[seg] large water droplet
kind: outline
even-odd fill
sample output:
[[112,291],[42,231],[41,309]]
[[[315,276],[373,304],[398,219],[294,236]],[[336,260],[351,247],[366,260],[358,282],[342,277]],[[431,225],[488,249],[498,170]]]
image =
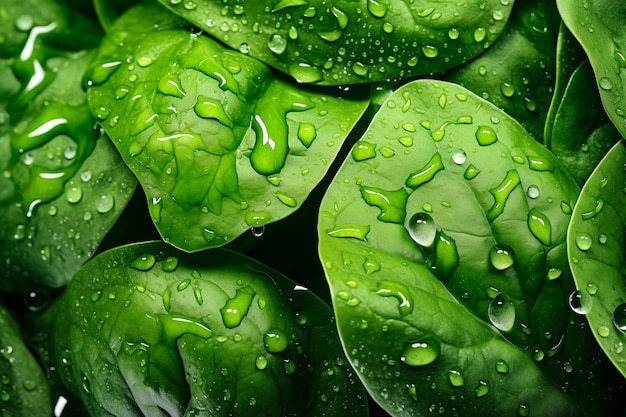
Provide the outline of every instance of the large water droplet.
[[457,368],[452,369],[448,370],[448,378],[451,385],[455,387],[463,387],[465,382],[464,377],[464,376],[461,370]]
[[271,51],[276,54],[282,54],[285,50],[287,46],[287,41],[285,37],[279,34],[272,34],[268,41],[268,46]]
[[103,214],[108,212],[112,210],[115,204],[115,200],[113,195],[109,194],[105,194],[96,199],[95,207],[98,212]]
[[515,255],[513,250],[509,246],[501,244],[497,244],[490,250],[489,257],[490,262],[492,266],[496,269],[501,271],[506,269],[512,266],[515,262]]
[[405,316],[411,313],[413,309],[413,300],[407,287],[400,283],[395,281],[383,280],[378,285],[378,291],[375,293],[383,297],[394,297],[398,302],[398,309],[401,315]]
[[626,303],[622,303],[614,309],[612,318],[614,326],[622,333],[626,333]]
[[516,315],[514,306],[511,300],[505,294],[499,293],[490,303],[488,309],[488,315],[491,322],[495,327],[504,332],[510,331],[514,326]]
[[481,146],[487,146],[496,142],[498,138],[496,133],[492,127],[488,126],[479,126],[475,134],[476,139]]
[[410,366],[425,366],[435,361],[440,356],[440,344],[435,340],[428,337],[420,341],[408,342],[404,344],[400,359],[401,361]]
[[592,246],[593,242],[591,235],[585,232],[581,233],[580,233],[576,236],[575,241],[577,246],[581,251],[585,251],[589,250]]
[[435,222],[429,213],[418,212],[409,219],[406,225],[406,229],[413,240],[419,245],[427,248],[432,246],[435,241],[437,231]]
[[528,218],[528,225],[529,229],[533,235],[543,244],[547,246],[551,245],[551,223],[546,215],[534,208],[529,211]]
[[581,315],[588,314],[590,306],[586,296],[585,297],[584,293],[576,290],[570,294],[568,302],[571,309],[576,313]]
[[131,267],[140,271],[147,271],[151,269],[156,263],[156,259],[154,255],[150,254],[144,254],[132,261]]
[[256,293],[250,286],[245,286],[237,289],[234,297],[228,299],[225,304],[220,310],[223,322],[226,327],[231,329],[240,325],[241,322],[247,314],[252,303],[252,301]]
[[279,329],[273,329],[263,334],[263,340],[265,348],[269,353],[280,353],[286,350],[288,345],[288,337]]

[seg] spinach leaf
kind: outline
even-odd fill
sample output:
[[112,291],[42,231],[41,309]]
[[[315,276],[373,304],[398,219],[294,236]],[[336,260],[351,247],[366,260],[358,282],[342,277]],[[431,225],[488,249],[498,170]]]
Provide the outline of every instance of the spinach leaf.
[[557,108],[553,115],[553,126],[549,130],[550,138],[546,138],[545,142],[549,144],[550,148],[573,176],[578,184],[582,185],[604,155],[622,137],[608,118],[603,108],[590,64],[586,59],[573,73],[559,101],[555,101],[551,104]]
[[592,2],[572,0],[557,0],[558,9],[565,24],[578,40],[585,51],[594,70],[602,102],[609,117],[622,135],[626,135],[626,109],[624,105],[626,97],[626,31],[624,31],[624,17],[626,13],[626,3],[619,0],[597,0]]
[[[3,13],[1,26],[5,32],[1,42],[13,55],[0,60],[0,72],[3,76],[2,96],[0,100],[0,185],[0,214],[4,220],[0,226],[0,289],[7,291],[26,291],[37,285],[62,287],[77,269],[91,256],[124,207],[137,183],[109,141],[94,127],[95,121],[91,116],[80,80],[94,53],[74,48],[92,44],[99,38],[99,32],[85,29],[94,23],[51,2],[26,3],[11,2],[10,7],[18,8],[21,13],[16,26]],[[77,32],[81,39],[76,42]]]
[[608,153],[597,166],[585,184],[573,212],[568,232],[568,254],[577,289],[581,307],[600,346],[622,374],[626,375],[626,359],[623,349],[626,339],[626,290],[624,286],[625,261],[626,197],[624,190],[626,190],[626,145],[622,139]]
[[478,2],[439,1],[435,2],[394,2],[387,0],[336,1],[331,3],[322,0],[236,1],[228,4],[213,0],[169,1],[159,0],[162,4],[226,44],[292,76],[300,82],[324,85],[341,85],[404,78],[436,72],[456,66],[478,55],[492,44],[504,29],[514,1],[489,0]]
[[3,416],[17,416],[52,415],[50,390],[42,369],[27,347],[24,343],[17,323],[6,309],[0,305],[0,400],[2,405],[0,409]]
[[541,0],[516,2],[505,30],[492,47],[476,58],[465,65],[456,68],[443,76],[447,80],[459,84],[488,100],[512,116],[538,141],[542,141],[546,114],[551,100],[555,76],[555,53],[559,19],[554,3]]
[[152,218],[164,240],[188,252],[224,245],[245,231],[281,219],[295,211],[325,174],[350,131],[367,107],[367,102],[298,88],[276,78],[265,65],[238,52],[227,50],[211,39],[183,29],[160,30],[130,34],[125,27],[144,25],[150,13],[172,15],[167,10],[157,4],[140,7],[118,20],[119,29],[107,37],[89,74],[89,104],[94,114],[105,109],[107,116],[101,123],[146,191]]
[[[372,396],[394,415],[413,415],[441,405],[446,413],[460,408],[462,415],[501,414],[536,408],[547,412],[554,403],[564,416],[574,412],[557,388],[566,385],[576,399],[581,412],[616,407],[614,399],[605,398],[604,373],[611,374],[612,366],[605,362],[582,318],[572,311],[567,303],[574,288],[568,268],[565,241],[571,210],[580,190],[558,160],[505,113],[462,87],[441,81],[421,80],[405,84],[388,99],[344,163],[322,201],[319,218],[320,255],[327,276],[344,347]],[[545,398],[538,394],[533,405],[517,387],[551,387]],[[518,370],[505,375],[494,372],[499,355]],[[382,381],[392,376],[399,382],[385,390]],[[508,401],[511,391],[520,397],[520,403]],[[472,375],[461,384],[456,374]],[[434,281],[424,266],[444,284]],[[590,372],[594,374],[593,385],[586,379]],[[527,375],[534,375],[531,383],[524,382]]]
[[96,256],[78,272],[59,301],[45,314],[53,320],[52,337],[52,358],[59,375],[71,391],[81,398],[93,416],[125,415],[130,416],[184,415],[229,416],[320,416],[333,415],[362,416],[367,414],[364,392],[342,352],[330,309],[311,292],[257,261],[234,252],[218,249],[196,254],[181,253],[163,242],[150,242],[116,248]]

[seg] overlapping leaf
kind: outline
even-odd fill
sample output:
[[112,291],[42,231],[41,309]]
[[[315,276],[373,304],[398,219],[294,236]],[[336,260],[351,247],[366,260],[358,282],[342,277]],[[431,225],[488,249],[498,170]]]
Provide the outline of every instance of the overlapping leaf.
[[256,58],[292,76],[300,82],[324,85],[342,85],[409,77],[441,71],[465,62],[479,54],[491,45],[504,29],[514,1],[489,0],[478,2],[439,1],[435,2],[395,2],[387,0],[336,1],[331,3],[322,0],[238,1],[228,4],[213,0],[169,1],[160,0],[165,6],[231,47]]
[[169,29],[130,34],[125,28],[150,20],[150,16],[172,15],[165,9],[137,8],[118,21],[119,29],[108,36],[89,75],[89,104],[95,114],[103,113],[102,125],[112,138],[126,162],[138,178],[146,192],[152,217],[163,238],[177,247],[190,251],[223,245],[250,228],[260,226],[281,219],[295,210],[324,175],[346,137],[367,106],[367,100],[355,100],[295,87],[274,77],[266,66],[253,58],[226,49],[210,38],[182,29]]

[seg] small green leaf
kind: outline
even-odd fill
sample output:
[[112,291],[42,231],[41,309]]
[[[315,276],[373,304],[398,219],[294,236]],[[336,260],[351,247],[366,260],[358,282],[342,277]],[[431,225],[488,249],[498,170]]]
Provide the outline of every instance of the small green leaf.
[[481,53],[493,43],[504,29],[514,1],[489,0],[481,2],[423,2],[411,3],[380,0],[336,1],[331,4],[321,0],[303,1],[298,0],[272,1],[243,1],[225,7],[221,1],[209,0],[178,1],[160,0],[162,4],[226,44],[292,76],[300,82],[324,85],[341,85],[404,78],[441,71],[465,62]]
[[45,319],[54,320],[49,334],[52,363],[68,389],[80,398],[93,416],[132,416],[155,415],[165,410],[171,415],[207,413],[213,416],[286,416],[290,415],[327,416],[335,415],[364,416],[368,414],[364,390],[342,352],[330,309],[313,293],[257,261],[234,252],[218,249],[197,254],[182,253],[162,242],[149,242],[115,248],[97,256],[77,273],[60,299],[46,313]]
[[144,188],[152,218],[163,238],[183,250],[192,251],[224,245],[252,227],[259,227],[287,216],[298,208],[327,171],[346,137],[367,107],[367,101],[340,97],[291,85],[274,77],[268,68],[257,60],[224,48],[210,38],[181,29],[167,29],[129,34],[125,28],[151,16],[175,16],[157,4],[133,9],[118,21],[118,29],[106,38],[87,77],[89,101],[92,113],[103,107],[111,110],[101,123]]
[[624,286],[624,275],[626,264],[624,260],[626,215],[624,208],[626,204],[626,143],[621,139],[600,162],[586,182],[572,214],[572,218],[568,231],[568,254],[572,271],[579,294],[584,303],[588,322],[598,342],[608,357],[622,374],[626,375],[626,357],[622,347],[626,342],[626,290]]
[[9,416],[52,415],[50,389],[42,368],[23,341],[16,321],[4,307],[0,305],[0,402],[3,415]]
[[601,99],[608,116],[622,136],[626,136],[626,108],[624,104],[626,100],[626,33],[623,29],[626,4],[619,0],[603,0],[589,1],[567,0],[557,0],[557,5],[564,23],[578,40],[584,49],[593,68]]

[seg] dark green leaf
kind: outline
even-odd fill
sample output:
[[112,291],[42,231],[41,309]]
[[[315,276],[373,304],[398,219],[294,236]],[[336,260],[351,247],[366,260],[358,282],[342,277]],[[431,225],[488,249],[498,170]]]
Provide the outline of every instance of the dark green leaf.
[[184,254],[159,241],[117,248],[97,256],[79,271],[60,300],[48,313],[55,321],[53,331],[53,359],[58,373],[72,391],[82,399],[93,416],[155,416],[159,415],[212,416],[367,416],[364,392],[342,352],[330,309],[311,292],[257,261],[236,253],[220,249],[197,254]]
[[[183,250],[192,251],[224,245],[245,231],[283,218],[295,211],[325,174],[347,136],[367,106],[367,100],[355,100],[298,88],[273,77],[269,69],[257,60],[224,48],[209,38],[181,29],[128,34],[123,28],[134,25],[150,11],[139,7],[118,21],[120,30],[107,38],[90,73],[89,103],[93,113],[106,109],[107,116],[101,123],[112,138],[129,167],[134,171],[146,192],[152,217],[164,239]],[[171,15],[165,8],[160,14]]]
[[338,85],[404,78],[441,71],[462,63],[481,53],[495,41],[504,28],[514,1],[489,0],[478,2],[439,1],[435,2],[395,2],[387,0],[336,1],[329,3],[322,0],[238,1],[228,4],[213,0],[169,1],[159,0],[162,4],[230,46],[290,75],[300,82],[324,85]]
[[50,390],[42,369],[23,341],[16,321],[4,307],[0,306],[0,412],[3,417],[38,416],[52,416]]
[[623,347],[626,342],[626,290],[624,286],[626,267],[625,258],[626,238],[625,234],[626,228],[626,144],[622,139],[610,151],[598,165],[585,184],[573,212],[568,234],[568,256],[578,292],[579,303],[600,346],[622,374],[626,375],[626,358]]
[[[612,367],[604,363],[590,333],[579,327],[585,321],[570,310],[567,300],[574,288],[568,270],[565,241],[571,210],[579,189],[557,159],[505,113],[461,87],[441,81],[420,80],[402,86],[387,100],[334,179],[321,205],[319,221],[320,255],[328,277],[343,344],[370,392],[392,415],[426,414],[430,405],[442,403],[446,412],[459,408],[461,415],[514,414],[521,404],[547,412],[560,410],[563,393],[557,389],[567,383],[573,395],[586,394],[579,401],[584,410],[609,409],[616,404],[604,396],[604,371]],[[404,343],[432,343],[438,347],[431,366],[413,366],[401,357]],[[547,396],[532,395],[538,403],[525,405],[524,393],[508,386],[549,387]],[[463,389],[456,390],[446,381],[449,369],[472,375]],[[497,355],[515,364],[517,371],[504,376],[493,373]],[[400,375],[400,384],[383,392],[386,375]],[[593,387],[587,381],[588,372],[594,372]],[[433,280],[423,264],[445,285]],[[417,394],[403,384],[416,384]],[[396,331],[387,336],[385,323]],[[479,388],[483,378],[490,387]],[[523,382],[531,374],[534,382]],[[563,416],[574,411],[566,407]],[[512,391],[516,402],[509,401]]]
[[[94,55],[86,50],[73,52],[73,48],[88,43],[95,35],[93,30],[86,31],[87,21],[53,3],[41,2],[37,8],[25,1],[21,6],[17,32],[7,31],[3,43],[14,55],[0,61],[0,72],[3,76],[0,104],[0,182],[0,213],[4,221],[0,226],[0,256],[3,260],[0,269],[0,289],[7,291],[24,291],[35,285],[62,286],[96,249],[99,243],[121,212],[135,187],[136,181],[124,165],[112,144],[95,128],[80,81],[84,72]],[[80,30],[81,41],[75,41],[77,34],[74,30]],[[10,24],[3,22],[2,29]]]
[[515,3],[511,17],[503,33],[490,49],[475,59],[445,75],[445,79],[459,84],[488,100],[516,119],[537,141],[542,141],[545,119],[552,95],[555,75],[555,52],[558,26],[554,23],[559,21],[555,6],[552,2],[540,0],[526,1]]
[[623,19],[626,15],[626,2],[619,0],[597,0],[593,1],[567,0],[556,0],[559,11],[564,22],[583,47],[594,70],[602,102],[609,117],[621,134],[626,136],[626,32]]

